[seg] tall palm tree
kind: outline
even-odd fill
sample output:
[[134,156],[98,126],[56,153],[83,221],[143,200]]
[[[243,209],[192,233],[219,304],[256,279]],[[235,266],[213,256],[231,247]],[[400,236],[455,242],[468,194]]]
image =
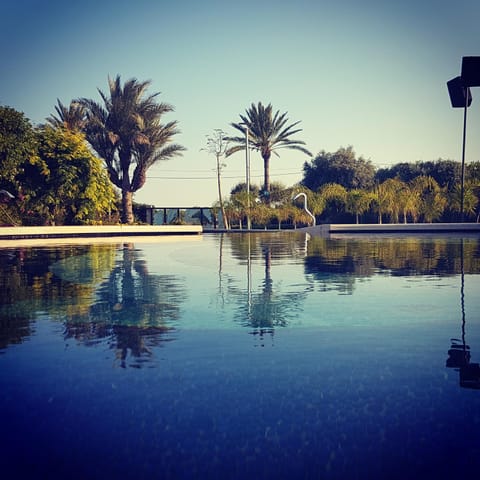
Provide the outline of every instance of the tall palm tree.
[[57,100],[57,106],[55,106],[56,115],[51,115],[46,119],[48,124],[55,128],[62,127],[72,131],[82,131],[85,125],[85,108],[79,101],[71,101],[69,106],[64,105],[58,98]]
[[274,153],[278,156],[277,150],[284,148],[300,151],[310,156],[312,155],[304,146],[305,142],[290,138],[303,129],[294,129],[300,122],[287,125],[288,120],[286,112],[282,114],[278,111],[274,114],[271,103],[265,107],[260,101],[258,105],[252,104],[250,108],[246,110],[246,115],[240,115],[241,122],[237,123],[231,123],[231,126],[242,133],[242,136],[232,137],[227,139],[236,145],[232,146],[227,152],[227,156],[246,149],[246,144],[245,131],[248,129],[249,146],[253,149],[259,151],[263,159],[264,165],[264,178],[263,193],[268,202],[270,191],[270,175],[269,171],[271,154]]
[[88,141],[95,150],[105,161],[110,179],[122,192],[122,223],[133,223],[133,193],[145,185],[147,169],[161,160],[167,160],[181,153],[185,148],[172,142],[172,137],[178,133],[176,121],[161,124],[161,117],[166,113],[173,111],[173,107],[166,103],[156,101],[159,94],[145,95],[151,81],[138,82],[134,77],[122,85],[118,74],[115,79],[108,79],[109,87],[108,94],[98,90],[104,105],[91,100],[83,98],[78,101],[86,110],[86,123],[84,129]]

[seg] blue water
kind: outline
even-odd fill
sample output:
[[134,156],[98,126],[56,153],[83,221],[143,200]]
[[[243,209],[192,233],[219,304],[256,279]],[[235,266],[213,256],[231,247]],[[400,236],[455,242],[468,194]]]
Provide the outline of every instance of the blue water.
[[[27,243],[0,250],[0,475],[4,478],[137,478],[211,478],[234,479],[323,478],[360,479],[455,478],[478,473],[480,466],[480,381],[475,366],[480,360],[480,251],[479,238],[431,237],[309,239],[301,234],[260,234],[171,238],[32,247]],[[467,362],[452,365],[452,340],[470,354]]]

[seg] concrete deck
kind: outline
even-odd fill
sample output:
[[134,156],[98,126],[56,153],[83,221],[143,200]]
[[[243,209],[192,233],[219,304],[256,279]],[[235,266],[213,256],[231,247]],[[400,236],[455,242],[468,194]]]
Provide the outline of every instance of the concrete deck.
[[414,234],[419,233],[476,233],[480,234],[480,223],[425,223],[403,224],[325,224],[303,228],[296,230],[305,232],[311,235],[324,236],[328,236],[332,234],[363,234],[386,233],[399,233],[406,234],[410,233]]
[[34,227],[0,227],[0,239],[5,240],[30,239],[37,238],[80,238],[113,237],[152,236],[175,235],[196,235],[200,234],[204,231],[200,225],[158,225],[154,226],[146,225],[112,225],[110,226],[62,226]]
[[[127,237],[155,237],[170,236],[199,235],[205,232],[212,233],[249,233],[281,232],[281,230],[214,230],[204,229],[199,225],[158,225],[154,226],[146,225],[114,225],[112,226],[60,226],[38,227],[0,227],[0,240],[8,242],[21,239],[65,239]],[[365,234],[392,233],[396,234],[437,233],[467,233],[480,234],[480,223],[434,223],[430,224],[419,223],[411,224],[324,224],[313,227],[297,228],[295,232],[304,232],[316,236],[329,236],[333,234]]]

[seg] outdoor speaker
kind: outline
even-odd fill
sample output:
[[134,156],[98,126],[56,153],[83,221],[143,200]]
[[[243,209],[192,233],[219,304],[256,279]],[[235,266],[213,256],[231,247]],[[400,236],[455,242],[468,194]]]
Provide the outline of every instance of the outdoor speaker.
[[447,82],[447,86],[450,98],[451,103],[453,108],[464,108],[466,103],[465,95],[469,96],[468,97],[467,107],[471,106],[472,98],[470,88],[464,86],[461,76],[459,76]]
[[468,87],[476,87],[480,86],[480,56],[469,56],[467,57],[463,57],[462,64],[461,77],[464,85]]

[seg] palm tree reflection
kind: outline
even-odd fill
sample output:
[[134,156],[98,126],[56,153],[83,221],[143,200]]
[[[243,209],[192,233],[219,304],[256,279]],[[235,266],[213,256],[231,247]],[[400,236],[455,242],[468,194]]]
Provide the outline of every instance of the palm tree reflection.
[[[246,289],[229,285],[229,293],[238,303],[235,316],[240,324],[251,329],[249,333],[259,340],[259,345],[264,346],[264,338],[268,335],[273,339],[275,327],[286,327],[290,321],[298,316],[302,309],[302,304],[306,297],[306,290],[281,292],[281,286],[274,283],[272,276],[272,260],[287,255],[292,255],[292,242],[270,235],[247,234],[231,236],[233,255],[246,263],[247,270],[246,274]],[[252,279],[252,273],[257,260],[261,260],[264,266],[264,274],[260,286],[256,288]]]
[[90,308],[88,315],[65,322],[65,339],[72,338],[88,346],[106,338],[123,368],[127,366],[127,359],[131,359],[128,366],[139,368],[154,354],[152,348],[174,339],[172,335],[175,329],[174,323],[180,319],[180,304],[186,300],[186,288],[178,277],[171,275],[153,275],[148,272],[147,263],[139,257],[139,253],[132,244],[124,244],[122,251],[122,256],[111,271],[107,280],[101,284],[97,292],[97,300]]

